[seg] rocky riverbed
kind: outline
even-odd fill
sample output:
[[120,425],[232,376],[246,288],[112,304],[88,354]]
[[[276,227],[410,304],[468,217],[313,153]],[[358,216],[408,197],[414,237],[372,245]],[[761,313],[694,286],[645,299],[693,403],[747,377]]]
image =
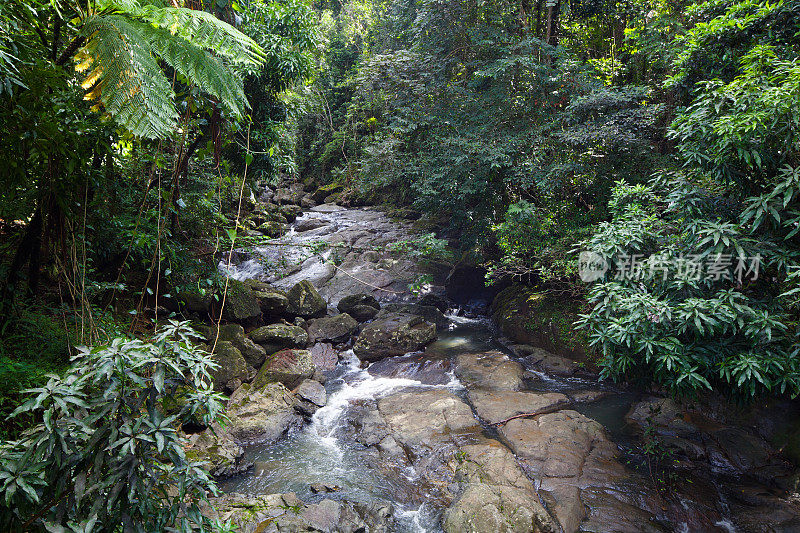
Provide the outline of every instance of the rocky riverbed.
[[380,531],[513,532],[636,531],[800,531],[795,468],[773,444],[797,409],[789,403],[742,411],[708,398],[684,403],[603,383],[569,357],[503,338],[488,319],[468,319],[449,312],[442,285],[427,287],[428,294],[413,298],[407,286],[426,269],[386,251],[389,244],[414,237],[411,225],[376,210],[315,203],[323,197],[294,188],[264,191],[256,213],[292,212],[279,223],[252,221],[252,231],[276,236],[276,241],[237,251],[233,267],[222,261],[232,279],[222,327],[207,330],[207,345],[221,365],[214,377],[217,389],[229,395],[227,426],[192,428],[190,454],[206,459],[227,495],[213,499],[208,513],[236,522],[243,531]]

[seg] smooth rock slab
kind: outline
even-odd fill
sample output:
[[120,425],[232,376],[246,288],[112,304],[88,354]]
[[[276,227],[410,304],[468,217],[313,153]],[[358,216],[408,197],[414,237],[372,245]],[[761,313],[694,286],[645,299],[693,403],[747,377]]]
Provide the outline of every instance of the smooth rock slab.
[[456,359],[455,373],[458,378],[467,389],[479,389],[499,391],[515,391],[521,389],[523,382],[523,369],[520,364],[509,359],[507,355],[501,352],[494,350],[489,352],[465,354],[459,355]]
[[528,413],[538,413],[542,414],[563,408],[571,403],[569,398],[565,394],[555,393],[472,390],[468,392],[468,400],[474,406],[477,413],[480,418],[490,424],[495,424],[519,414]]

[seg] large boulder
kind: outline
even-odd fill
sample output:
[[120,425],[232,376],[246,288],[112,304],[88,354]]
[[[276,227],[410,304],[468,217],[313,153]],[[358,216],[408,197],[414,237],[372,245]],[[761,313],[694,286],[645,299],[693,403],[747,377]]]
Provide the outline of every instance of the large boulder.
[[[219,366],[210,372],[214,385],[214,389],[218,391],[232,391],[244,382],[252,378],[253,368],[249,367],[241,352],[230,341],[218,341],[213,349],[213,359]],[[207,347],[209,351],[212,349]]]
[[287,313],[293,316],[299,316],[305,318],[324,316],[327,311],[327,304],[314,287],[309,280],[303,280],[294,285],[287,294],[288,300]]
[[198,433],[191,434],[186,436],[188,443],[186,447],[186,456],[189,460],[205,462],[210,475],[223,477],[230,476],[247,470],[252,464],[241,463],[240,459],[244,453],[243,448],[227,436],[221,428],[217,426]]
[[315,370],[310,351],[298,349],[286,349],[269,356],[253,381],[253,387],[259,388],[271,383],[280,382],[290,388],[297,386],[305,379],[313,376]]
[[250,286],[241,281],[229,278],[228,283],[227,295],[224,299],[223,318],[230,321],[237,322],[249,322],[261,316],[261,308],[257,298]]
[[419,350],[436,339],[436,326],[418,316],[399,313],[390,313],[376,319],[364,327],[353,348],[355,354],[361,359],[367,361],[375,361],[391,356],[402,355],[406,353]]
[[377,300],[371,295],[363,293],[345,296],[340,300],[337,306],[338,310],[343,313],[349,313],[358,306],[366,306],[374,308],[377,312],[381,307]]
[[312,360],[316,368],[320,370],[332,370],[336,368],[338,361],[338,354],[331,344],[327,343],[315,343],[310,349],[312,356]]
[[296,393],[296,409],[305,415],[310,416],[314,414],[319,408],[324,406],[327,402],[327,393],[323,385],[314,380],[306,379],[298,386]]
[[347,313],[342,313],[334,316],[325,317],[309,321],[308,334],[310,342],[339,342],[347,340],[358,328],[358,322]]
[[301,327],[293,325],[280,323],[261,327],[254,330],[249,333],[250,338],[256,343],[262,346],[269,354],[287,348],[304,348],[308,343],[309,338],[307,332]]
[[206,327],[204,331],[208,343],[213,345],[215,341],[226,341],[231,343],[235,348],[239,350],[247,363],[254,368],[260,368],[264,361],[267,354],[265,349],[254,342],[245,335],[244,328],[238,324],[221,324],[223,325]]
[[294,412],[294,399],[290,393],[283,384],[274,382],[262,385],[252,384],[244,384],[234,391],[229,400],[226,413],[230,420],[225,427],[224,432],[231,440],[240,445],[248,445],[258,443],[271,443],[276,441],[285,434],[288,428],[300,420]]
[[379,317],[389,313],[402,313],[416,315],[421,317],[428,322],[434,323],[438,328],[443,329],[448,326],[449,321],[439,309],[433,306],[410,303],[386,303],[377,316]]
[[520,364],[509,359],[507,355],[496,350],[488,351],[490,352],[462,354],[456,358],[455,374],[467,389],[480,389],[500,391],[515,391],[521,389],[523,382],[523,369]]
[[201,291],[194,288],[181,291],[176,294],[176,299],[182,309],[191,313],[196,313],[202,315],[207,315],[210,313],[212,304],[214,300],[212,291]]
[[288,306],[288,298],[284,292],[268,284],[254,279],[250,279],[245,282],[251,287],[258,302],[263,315],[267,317],[278,317],[284,315]]
[[573,327],[574,322],[579,318],[579,302],[558,297],[525,285],[515,284],[504,289],[497,294],[492,303],[491,316],[503,334],[515,343],[524,344],[541,347],[555,354],[567,357],[572,360],[589,362],[598,356],[595,349],[590,346],[587,331]]

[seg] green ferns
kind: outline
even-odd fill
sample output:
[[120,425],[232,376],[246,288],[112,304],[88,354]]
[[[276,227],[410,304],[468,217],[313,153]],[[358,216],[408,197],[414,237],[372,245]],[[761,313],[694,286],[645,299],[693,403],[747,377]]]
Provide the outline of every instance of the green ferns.
[[80,35],[87,40],[76,56],[78,71],[87,73],[82,85],[88,92],[85,99],[98,101],[109,115],[121,126],[137,136],[149,138],[164,137],[176,128],[178,118],[174,91],[159,63],[160,59],[175,70],[184,80],[216,98],[237,117],[243,116],[247,103],[241,78],[235,67],[256,67],[263,63],[264,53],[254,41],[233,27],[208,13],[184,8],[160,7],[150,4],[140,4],[134,0],[103,2],[102,9],[84,19]]

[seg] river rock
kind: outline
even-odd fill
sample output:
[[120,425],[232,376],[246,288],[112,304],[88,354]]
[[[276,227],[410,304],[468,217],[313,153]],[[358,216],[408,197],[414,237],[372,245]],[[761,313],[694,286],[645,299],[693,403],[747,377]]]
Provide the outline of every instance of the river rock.
[[318,218],[307,218],[296,223],[295,228],[296,232],[304,232],[320,228],[321,227],[329,225],[328,221]]
[[291,425],[297,423],[298,419],[293,410],[294,400],[288,390],[281,383],[270,383],[264,386],[252,386],[248,384],[242,384],[230,397],[226,411],[229,421],[222,432],[239,445],[248,445],[274,442],[284,435]]
[[335,369],[338,362],[338,354],[331,344],[327,343],[316,343],[310,348],[313,363],[317,369],[322,371]]
[[[564,410],[531,418],[521,418],[509,421],[498,429],[501,437],[519,459],[527,473],[540,481],[539,493],[545,495],[550,508],[566,533],[577,531],[586,516],[586,508],[581,498],[582,492],[590,490],[603,491],[617,487],[632,474],[617,461],[617,446],[608,438],[601,424],[571,410]],[[598,516],[614,512],[616,504],[614,500],[630,505],[632,501],[619,500],[615,492],[609,496],[613,500],[599,501],[593,512]],[[646,518],[642,525],[652,521],[653,513],[645,508],[638,518]],[[646,485],[640,482],[632,484],[632,490]],[[618,494],[628,494],[618,490]]]
[[447,461],[446,457],[437,457],[438,453],[449,449],[446,445],[450,444],[449,453],[453,453],[452,444],[473,438],[480,433],[480,427],[475,419],[469,406],[462,400],[446,389],[427,390],[395,393],[378,400],[377,407],[389,434],[415,464],[419,465],[422,472],[431,470],[437,461]]
[[327,402],[327,394],[325,389],[319,382],[312,380],[304,380],[298,388],[296,392],[298,397],[308,401],[319,407],[324,406]]
[[337,315],[311,320],[308,327],[308,335],[311,342],[342,342],[347,340],[358,328],[358,322],[347,313],[342,313]]
[[450,306],[450,302],[445,297],[438,294],[433,293],[429,293],[424,295],[419,299],[418,303],[424,306],[431,306],[436,308],[443,313],[447,312]]
[[222,324],[217,327],[213,326],[207,327],[204,329],[207,342],[211,345],[216,341],[227,341],[240,351],[246,362],[253,368],[260,368],[264,361],[267,354],[264,348],[255,343],[249,338],[245,334],[244,328],[238,324]]
[[391,313],[401,313],[419,316],[428,322],[434,323],[438,328],[443,329],[449,325],[449,321],[437,307],[411,303],[386,303],[378,314],[378,317]]
[[273,353],[276,351],[287,348],[303,348],[307,346],[309,339],[308,334],[302,327],[286,324],[279,323],[261,327],[250,332],[250,338],[256,343],[262,346],[269,353]]
[[567,357],[551,353],[541,348],[525,345],[514,345],[511,348],[522,357],[522,361],[529,367],[536,367],[547,373],[562,376],[573,376],[580,368],[577,362],[572,360]]
[[327,304],[314,287],[308,280],[303,280],[294,285],[287,294],[288,300],[287,313],[293,316],[300,316],[306,318],[324,316],[327,310]]
[[269,356],[253,381],[253,388],[260,388],[270,383],[280,382],[292,389],[301,383],[303,379],[311,378],[315,370],[310,351],[298,349],[286,349]]
[[520,364],[509,359],[507,355],[497,350],[493,350],[488,352],[480,353],[461,354],[456,358],[455,373],[459,380],[469,389],[480,389],[500,391],[516,391],[522,387],[523,379],[523,369]]
[[462,486],[461,493],[457,499],[445,513],[443,523],[444,530],[448,533],[475,532],[527,532],[558,533],[560,527],[540,502],[535,487],[519,466],[513,454],[496,440],[484,438],[479,442],[462,446],[456,456],[457,462],[455,467],[457,478]]
[[245,282],[250,286],[258,302],[263,315],[267,317],[277,317],[284,314],[288,306],[288,298],[284,292],[264,282],[253,279],[250,279]]
[[357,532],[384,533],[395,531],[394,511],[391,505],[380,503],[364,504],[341,500],[324,499],[316,503],[304,503],[293,493],[255,496],[247,496],[239,494],[231,494],[210,498],[202,508],[203,515],[209,518],[232,523],[240,533],[290,533],[298,532],[353,533]]
[[352,307],[349,313],[354,318],[359,322],[365,322],[370,320],[374,318],[378,314],[379,310],[373,307],[366,305],[357,305]]
[[222,477],[230,476],[247,470],[250,465],[242,463],[239,460],[244,453],[243,447],[236,443],[217,426],[198,433],[187,435],[186,458],[193,461],[201,461],[207,463],[206,467],[211,475]]
[[566,395],[558,393],[517,392],[509,391],[470,390],[468,394],[468,400],[474,407],[479,417],[490,424],[495,424],[514,416],[525,413],[539,413],[552,412],[570,404],[570,400]]
[[368,306],[374,308],[377,312],[381,307],[379,303],[372,295],[361,293],[343,297],[337,305],[337,307],[341,313],[350,313],[356,306]]
[[[212,356],[218,367],[210,371],[211,376],[214,384],[214,389],[218,391],[231,391],[243,382],[252,379],[253,372],[252,367],[249,367],[241,352],[230,341],[219,341],[214,348]],[[210,352],[212,347],[200,346]]]
[[367,361],[376,361],[386,357],[400,355],[420,349],[436,339],[436,325],[427,322],[418,316],[399,313],[391,313],[376,319],[364,327],[353,348],[354,353],[361,359]]
[[327,401],[327,394],[325,389],[322,384],[314,380],[308,379],[302,382],[296,391],[296,396],[295,409],[304,415],[308,417],[312,416],[320,407],[324,406]]
[[241,281],[229,278],[228,283],[227,294],[224,299],[223,318],[230,321],[237,322],[247,322],[252,321],[261,316],[261,308],[259,302],[250,286]]

